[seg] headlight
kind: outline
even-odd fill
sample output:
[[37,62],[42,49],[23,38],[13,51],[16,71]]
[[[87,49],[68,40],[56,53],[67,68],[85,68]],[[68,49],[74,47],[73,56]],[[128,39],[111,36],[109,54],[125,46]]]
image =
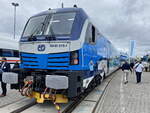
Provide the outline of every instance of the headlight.
[[70,64],[73,65],[78,65],[79,63],[79,52],[77,51],[73,51],[72,53],[71,51],[70,60]]

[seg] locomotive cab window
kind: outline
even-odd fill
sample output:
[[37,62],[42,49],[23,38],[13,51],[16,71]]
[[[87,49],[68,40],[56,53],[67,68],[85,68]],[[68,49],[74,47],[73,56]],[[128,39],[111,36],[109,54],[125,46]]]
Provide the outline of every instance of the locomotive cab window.
[[19,51],[15,50],[14,51],[14,57],[19,57]]
[[86,43],[95,44],[95,36],[96,38],[95,31],[96,33],[95,27],[91,24],[89,24],[86,31],[86,35],[85,39]]
[[92,43],[95,43],[95,28],[96,27],[92,26]]
[[3,51],[2,56],[7,57],[12,57],[13,55],[13,51],[8,49],[3,49]]
[[19,51],[18,50],[6,49],[0,49],[0,57],[19,57]]
[[0,49],[0,56],[2,56],[2,49]]
[[56,37],[67,36],[67,38],[70,38],[74,22],[76,14],[76,12],[63,12],[65,13],[61,12],[63,13],[52,13],[48,15],[37,16],[30,18],[27,24],[23,33],[23,35],[22,37],[41,36],[45,35],[43,36]]
[[91,38],[92,40],[92,34],[91,25],[90,23],[87,27],[85,40],[86,43],[90,43]]

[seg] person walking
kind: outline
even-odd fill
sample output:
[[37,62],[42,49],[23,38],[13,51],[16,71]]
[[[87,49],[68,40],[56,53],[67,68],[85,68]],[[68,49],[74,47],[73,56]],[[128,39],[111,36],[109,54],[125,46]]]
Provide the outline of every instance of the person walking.
[[122,66],[122,70],[124,73],[123,80],[124,84],[128,83],[129,70],[130,71],[132,72],[132,70],[129,63],[126,61],[125,62]]
[[141,77],[143,69],[144,71],[144,66],[143,66],[141,61],[139,62],[137,62],[134,67],[134,71],[135,69],[137,83],[140,83],[141,81]]
[[2,76],[3,72],[9,72],[10,70],[10,65],[11,64],[7,63],[7,60],[4,56],[2,59],[2,62],[0,66],[0,79],[1,83],[2,95],[1,93],[0,97],[2,97],[6,96],[7,90],[7,84],[2,81]]
[[132,70],[133,73],[134,62],[132,61],[130,64],[130,66]]
[[146,72],[148,71],[149,66],[148,62],[145,61],[142,63],[144,67]]

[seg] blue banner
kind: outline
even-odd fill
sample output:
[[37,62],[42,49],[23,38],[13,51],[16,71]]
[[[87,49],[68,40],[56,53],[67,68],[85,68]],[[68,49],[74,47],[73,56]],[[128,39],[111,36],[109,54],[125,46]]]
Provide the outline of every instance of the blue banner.
[[130,57],[134,57],[135,55],[135,48],[136,44],[135,40],[130,40],[130,52],[129,53]]

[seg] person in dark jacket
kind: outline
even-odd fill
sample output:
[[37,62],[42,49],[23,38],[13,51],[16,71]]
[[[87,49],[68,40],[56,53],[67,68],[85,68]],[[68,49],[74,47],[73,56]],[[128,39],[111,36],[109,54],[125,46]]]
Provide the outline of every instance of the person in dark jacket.
[[0,65],[0,79],[1,83],[2,93],[0,96],[1,97],[2,97],[6,96],[7,90],[6,86],[7,88],[7,84],[2,81],[2,73],[5,72],[9,72],[10,70],[10,65],[11,64],[7,63],[7,60],[4,56],[2,59],[2,63]]
[[134,62],[131,62],[130,65],[132,72],[134,72],[133,68],[134,66]]
[[124,73],[123,80],[124,84],[128,83],[128,79],[129,71],[133,72],[132,71],[132,70],[129,63],[126,61],[125,62],[122,66],[122,70]]
[[130,66],[132,70],[134,66],[134,62],[131,62],[130,65]]
[[17,73],[19,73],[19,69],[18,71],[19,68],[19,65],[18,60],[14,65],[11,71]]

